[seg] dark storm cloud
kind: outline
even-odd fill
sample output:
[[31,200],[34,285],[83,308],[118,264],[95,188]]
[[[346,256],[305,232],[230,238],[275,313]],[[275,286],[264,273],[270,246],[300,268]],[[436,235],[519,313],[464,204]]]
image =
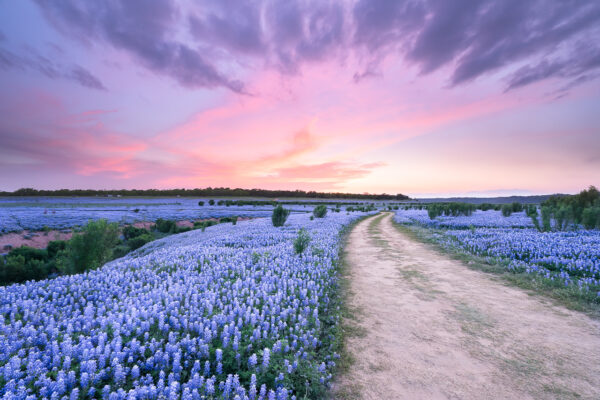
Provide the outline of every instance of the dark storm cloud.
[[53,62],[48,58],[39,54],[32,50],[27,53],[19,54],[6,50],[0,47],[0,68],[5,69],[9,69],[32,70],[40,73],[51,79],[64,79],[73,81],[85,87],[100,90],[107,90],[102,82],[89,71],[81,66],[73,63],[71,66],[67,66]]
[[[193,9],[179,9],[174,1],[113,0],[101,2],[78,2],[71,0],[37,1],[47,17],[65,32],[77,32],[84,41],[103,40],[134,55],[149,69],[170,76],[186,87],[225,87],[238,92],[245,90],[242,83],[228,76],[224,66],[246,68],[274,67],[285,73],[296,73],[307,63],[344,57],[352,53],[362,60],[363,70],[355,71],[355,81],[379,75],[377,67],[383,58],[398,56],[417,66],[423,75],[446,67],[450,86],[463,84],[506,67],[517,69],[508,80],[508,88],[513,89],[539,80],[555,77],[573,81],[599,68],[595,59],[577,52],[576,47],[587,46],[594,55],[598,52],[600,40],[600,2],[544,0],[480,0],[462,1],[440,0],[359,0],[353,3],[306,0],[207,1],[196,3]],[[190,34],[188,42],[173,34],[179,28]],[[575,68],[570,65],[571,57],[578,57]]]

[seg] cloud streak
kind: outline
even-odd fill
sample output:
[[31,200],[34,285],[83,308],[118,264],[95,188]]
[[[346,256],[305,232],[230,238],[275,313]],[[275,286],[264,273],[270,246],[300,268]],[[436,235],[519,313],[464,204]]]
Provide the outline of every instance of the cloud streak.
[[39,54],[32,50],[27,54],[17,54],[0,47],[0,68],[7,70],[12,69],[35,71],[51,79],[63,79],[72,81],[84,87],[97,90],[107,90],[102,82],[88,70],[78,64],[64,65],[52,61],[48,58]]

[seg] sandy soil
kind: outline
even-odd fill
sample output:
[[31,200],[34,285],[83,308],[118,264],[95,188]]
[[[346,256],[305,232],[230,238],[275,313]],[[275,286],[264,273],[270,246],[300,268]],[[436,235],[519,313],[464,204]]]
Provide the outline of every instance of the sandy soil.
[[[69,240],[73,233],[64,233],[54,230],[47,232],[32,232],[26,230],[20,233],[8,233],[0,236],[0,253],[9,252],[5,250],[5,246],[9,245],[15,248],[22,246],[25,246],[42,249],[46,248],[49,242],[55,240]],[[30,239],[26,239],[22,236],[32,234],[34,235]]]
[[347,340],[348,348],[355,361],[346,375],[339,378],[333,387],[335,398],[389,399],[600,399],[600,322],[504,284],[487,274],[469,269],[459,261],[452,260],[413,240],[396,229],[391,222],[392,215],[388,213],[362,221],[350,234],[346,257],[350,273],[350,306],[357,318],[346,321],[354,334]]

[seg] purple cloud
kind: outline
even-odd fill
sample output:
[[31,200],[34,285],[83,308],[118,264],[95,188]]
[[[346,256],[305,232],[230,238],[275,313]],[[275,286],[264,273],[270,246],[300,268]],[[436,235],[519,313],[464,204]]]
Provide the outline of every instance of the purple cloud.
[[237,92],[243,92],[243,84],[236,80],[225,77],[212,63],[205,59],[200,50],[172,38],[179,11],[171,1],[151,1],[139,0],[92,2],[78,2],[66,0],[51,2],[37,1],[48,19],[59,29],[67,33],[81,35],[84,41],[103,40],[134,55],[145,67],[158,73],[169,75],[185,87],[225,87]]
[[364,70],[356,71],[355,81],[379,74],[376,67],[384,57],[401,57],[417,66],[424,75],[447,67],[449,86],[461,85],[506,67],[521,67],[520,71],[509,78],[508,90],[541,79],[556,77],[571,81],[598,68],[598,64],[592,60],[580,63],[578,68],[557,66],[555,60],[563,59],[565,52],[582,42],[596,53],[600,47],[600,2],[533,0],[525,2],[517,0],[456,2],[441,0],[359,0],[354,4],[308,0],[269,1],[257,0],[238,2],[233,0],[207,1],[179,8],[176,1],[115,0],[102,2],[77,2],[73,0],[59,0],[51,2],[36,0],[47,18],[63,31],[89,42],[101,40],[130,53],[147,68],[157,73],[169,76],[182,85],[191,88],[225,87],[235,92],[245,92],[244,84],[231,76],[231,71],[275,67],[283,73],[296,74],[305,63],[318,62],[356,54],[363,62]]

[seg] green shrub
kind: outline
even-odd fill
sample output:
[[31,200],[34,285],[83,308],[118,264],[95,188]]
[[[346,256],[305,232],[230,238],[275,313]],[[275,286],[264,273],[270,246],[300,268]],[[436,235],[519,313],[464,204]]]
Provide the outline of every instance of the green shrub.
[[26,246],[21,246],[10,251],[9,256],[20,256],[24,257],[24,261],[27,262],[33,259],[41,261],[48,261],[48,253],[46,250],[33,248]]
[[274,227],[279,227],[283,226],[288,217],[290,213],[290,210],[286,209],[283,208],[281,204],[278,205],[278,206],[274,208],[272,215],[272,223]]
[[507,217],[511,215],[513,211],[513,209],[511,204],[503,204],[501,208],[501,212],[504,217]]
[[147,233],[139,236],[137,236],[128,240],[127,243],[128,246],[132,251],[141,247],[145,244],[154,240],[154,238],[151,234]]
[[51,259],[56,257],[60,251],[65,250],[67,245],[67,242],[62,240],[58,240],[54,241],[49,242],[46,250],[49,258]]
[[307,231],[303,228],[301,229],[300,229],[296,238],[295,239],[293,244],[294,248],[296,254],[301,254],[307,247],[310,241],[310,237]]
[[155,224],[155,228],[158,232],[167,233],[172,233],[176,232],[177,227],[175,222],[176,221],[159,218],[160,219],[157,219]]
[[543,231],[549,231],[551,230],[551,226],[552,208],[549,206],[542,206],[541,208],[542,228]]
[[204,205],[204,201],[199,201],[198,204],[199,206],[203,206]]
[[7,256],[5,260],[0,260],[0,283],[5,284],[21,282],[34,279],[42,279],[47,277],[49,269],[46,263],[42,260],[34,258],[27,258],[21,254]]
[[81,234],[74,235],[68,243],[67,248],[61,254],[58,266],[62,273],[77,273],[92,269],[98,268],[106,262],[111,259],[113,248],[119,243],[119,229],[117,223],[109,223],[103,219],[95,221],[90,221],[83,229]]
[[113,248],[112,257],[112,259],[115,259],[123,257],[127,254],[132,250],[129,246],[124,244],[120,244]]
[[519,212],[523,211],[523,205],[521,203],[517,202],[514,202],[511,204],[512,212]]
[[138,228],[132,225],[128,225],[123,228],[122,232],[125,239],[128,240],[148,233],[150,232],[146,229],[142,228]]
[[585,228],[588,229],[600,228],[600,206],[596,206],[594,207],[589,207],[583,210],[582,215],[582,223]]
[[214,199],[210,199],[208,202],[210,206],[211,204],[211,206],[215,204],[215,203]]
[[324,205],[317,205],[313,210],[313,215],[317,218],[323,218],[326,216],[327,212],[327,207]]

